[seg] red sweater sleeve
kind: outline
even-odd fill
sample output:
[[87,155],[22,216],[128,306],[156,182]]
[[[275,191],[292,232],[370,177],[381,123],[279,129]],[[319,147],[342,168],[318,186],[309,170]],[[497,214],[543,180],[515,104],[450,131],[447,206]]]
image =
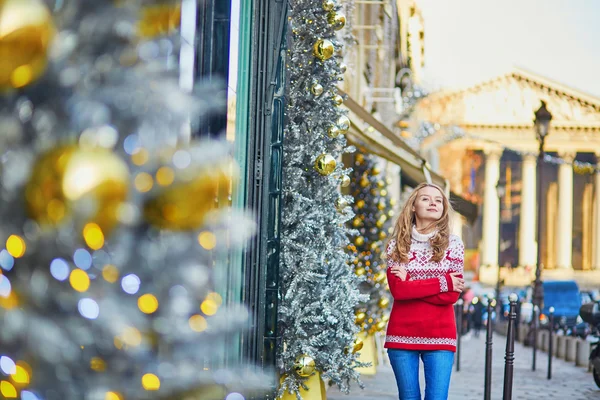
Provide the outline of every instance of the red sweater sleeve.
[[395,246],[395,241],[390,241],[386,252],[387,256],[387,278],[391,294],[395,300],[400,300],[421,299],[425,297],[436,295],[448,291],[448,282],[450,279],[449,274],[435,278],[425,279],[414,281],[402,280],[391,273],[391,267],[400,265],[398,261],[392,256],[393,250],[393,246]]
[[[447,263],[449,273],[459,272],[460,273],[459,277],[463,278],[464,268],[464,245],[459,237],[452,235],[450,238],[449,246],[443,263]],[[460,293],[453,290],[451,278],[450,278],[448,283],[449,291],[447,292],[423,298],[422,300],[431,304],[441,305],[454,304],[458,300]]]

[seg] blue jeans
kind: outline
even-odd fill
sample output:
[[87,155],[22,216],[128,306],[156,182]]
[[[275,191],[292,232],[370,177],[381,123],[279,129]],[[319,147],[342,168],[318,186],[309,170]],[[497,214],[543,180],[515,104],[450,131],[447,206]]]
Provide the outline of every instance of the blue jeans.
[[454,357],[454,353],[450,351],[439,350],[431,351],[423,351],[392,349],[388,349],[388,354],[390,362],[396,378],[400,400],[421,400],[421,396],[419,380],[419,356],[424,363],[425,381],[425,400],[447,400]]

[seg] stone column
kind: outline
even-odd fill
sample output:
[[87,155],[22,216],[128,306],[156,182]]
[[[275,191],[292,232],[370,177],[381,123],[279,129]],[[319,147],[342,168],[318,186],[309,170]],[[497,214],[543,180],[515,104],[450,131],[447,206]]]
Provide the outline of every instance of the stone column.
[[567,163],[559,165],[558,178],[558,214],[556,252],[556,264],[557,268],[572,268],[572,245],[573,211],[573,168],[572,163],[575,157],[575,152],[559,152],[559,156]]
[[[600,172],[596,172],[595,177],[595,191],[593,217],[594,218],[593,225],[593,244],[592,249],[593,253],[592,268],[600,270]],[[600,161],[600,154],[596,155],[598,162]]]
[[498,265],[499,226],[500,222],[499,207],[499,200],[497,194],[496,187],[500,174],[500,158],[502,154],[502,149],[494,148],[484,150],[486,156],[485,169],[485,184],[483,204],[483,241],[481,263],[483,265],[494,266]]
[[538,209],[536,199],[537,186],[536,185],[537,178],[536,173],[536,168],[537,156],[533,155],[524,155],[522,162],[522,188],[519,236],[519,265],[524,267],[536,265],[537,259],[537,244],[536,229],[537,213]]

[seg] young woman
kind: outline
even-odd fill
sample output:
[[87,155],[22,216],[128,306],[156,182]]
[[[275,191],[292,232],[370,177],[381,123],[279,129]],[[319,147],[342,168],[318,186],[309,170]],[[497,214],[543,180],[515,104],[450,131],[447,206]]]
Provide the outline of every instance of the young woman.
[[397,382],[400,400],[421,400],[419,380],[419,358],[423,360],[425,376],[425,400],[447,400],[456,344],[456,325],[453,307],[464,287],[463,272],[464,246],[459,237],[449,234],[449,215],[451,207],[443,191],[435,185],[422,183],[412,192],[399,217],[387,248],[387,275],[389,286],[394,302],[388,326],[385,345]]

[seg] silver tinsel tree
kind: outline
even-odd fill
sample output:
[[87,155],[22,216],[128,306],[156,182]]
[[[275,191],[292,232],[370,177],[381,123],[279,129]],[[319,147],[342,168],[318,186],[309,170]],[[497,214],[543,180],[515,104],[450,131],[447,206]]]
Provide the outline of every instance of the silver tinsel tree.
[[280,393],[284,391],[298,393],[301,386],[314,369],[325,379],[339,385],[342,390],[348,391],[351,380],[358,380],[357,357],[353,345],[357,331],[354,319],[354,307],[362,298],[357,288],[359,281],[349,264],[351,258],[345,251],[349,232],[344,223],[354,216],[349,205],[352,197],[340,195],[339,184],[349,184],[348,171],[340,162],[342,153],[354,150],[347,147],[344,135],[351,124],[340,106],[343,100],[337,93],[337,86],[345,68],[340,61],[344,43],[336,38],[336,30],[341,30],[346,22],[339,3],[329,0],[295,0],[290,2],[291,39],[287,63],[290,82],[288,94],[287,124],[284,142],[284,186],[282,232],[282,297],[280,309],[280,324],[284,347],[280,348],[279,366],[283,376]]
[[[241,247],[254,228],[252,221],[227,209],[229,188],[235,180],[236,169],[228,143],[190,142],[183,133],[192,121],[225,107],[221,87],[197,87],[190,93],[180,90],[178,82],[178,27],[180,11],[178,2],[74,0],[70,1],[0,0],[0,20],[5,30],[14,29],[0,38],[0,154],[0,241],[6,245],[0,252],[0,391],[3,397],[33,400],[223,399],[243,399],[237,391],[253,391],[268,382],[233,362],[225,369],[224,348],[248,318],[247,310],[214,292],[213,269],[223,267],[226,251]],[[235,219],[236,230],[228,229]]]

